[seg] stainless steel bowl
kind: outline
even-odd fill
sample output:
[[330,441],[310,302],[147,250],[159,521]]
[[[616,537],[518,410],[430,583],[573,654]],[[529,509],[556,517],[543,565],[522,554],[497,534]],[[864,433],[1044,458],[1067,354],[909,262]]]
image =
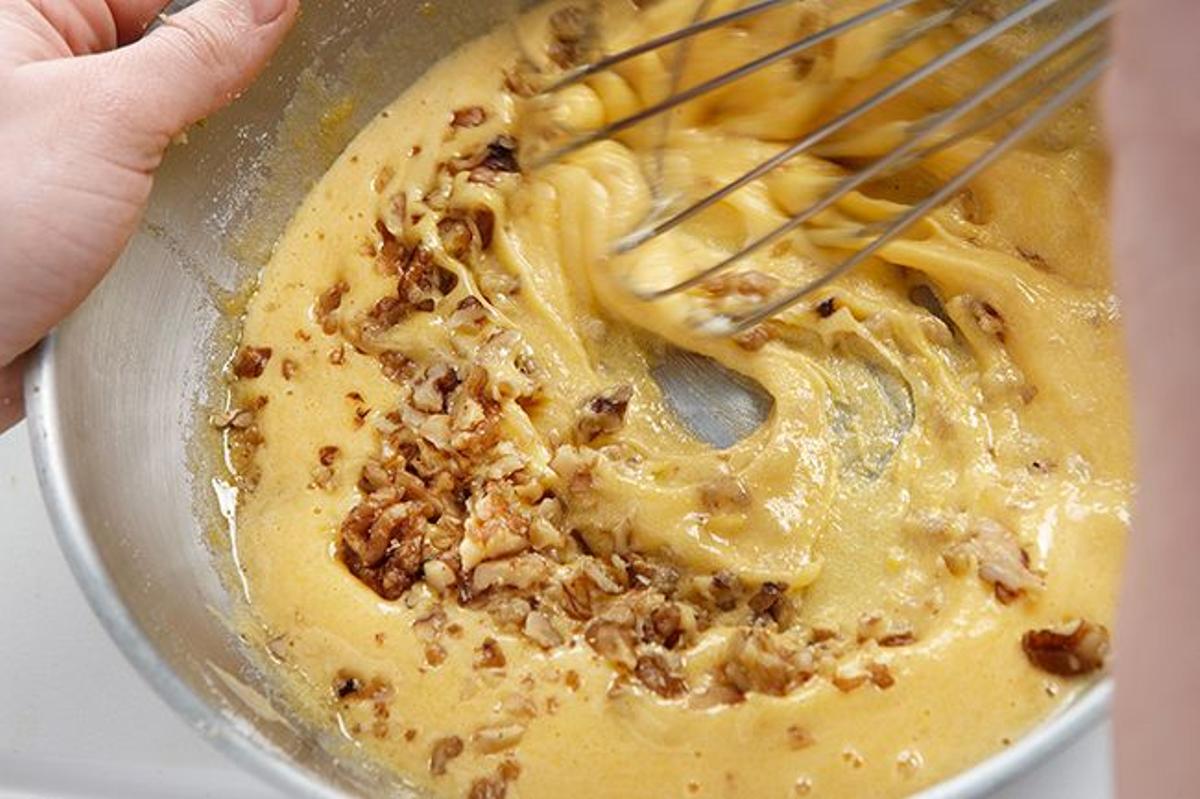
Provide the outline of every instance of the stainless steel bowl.
[[[246,247],[273,240],[310,183],[330,162],[341,139],[328,125],[319,137],[303,123],[305,113],[348,90],[355,101],[343,129],[350,135],[444,53],[502,22],[507,3],[493,0],[440,0],[432,5],[415,0],[308,2],[296,30],[263,79],[236,105],[190,133],[190,142],[172,151],[158,177],[145,224],[119,263],[93,296],[43,344],[27,379],[27,405],[39,478],[62,549],[96,614],[134,666],[170,705],[215,746],[294,797],[414,796],[401,779],[360,762],[291,712],[285,699],[274,694],[230,622],[237,600],[219,578],[219,551],[205,542],[213,530],[210,488],[195,477],[197,404],[204,402],[223,327],[219,288],[233,289],[257,266],[232,257],[228,243],[235,230]],[[1002,753],[928,792],[930,797],[974,797],[986,794],[1074,739],[1106,714],[1113,688],[1107,680]],[[259,192],[269,177],[272,191]]]

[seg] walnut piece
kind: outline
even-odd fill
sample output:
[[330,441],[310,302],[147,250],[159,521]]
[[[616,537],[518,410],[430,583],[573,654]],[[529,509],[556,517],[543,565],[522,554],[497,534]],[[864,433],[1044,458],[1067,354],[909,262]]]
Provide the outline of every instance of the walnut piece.
[[483,124],[487,119],[487,113],[485,109],[479,106],[470,106],[455,110],[452,115],[451,126],[455,128],[473,128]]
[[675,669],[665,656],[659,653],[652,653],[638,657],[634,669],[634,674],[642,684],[660,696],[666,698],[677,698],[687,693],[688,687],[684,679],[676,673]]
[[498,642],[493,637],[488,637],[484,639],[479,648],[475,663],[476,668],[482,668],[497,669],[505,667],[507,661],[503,651]]
[[232,372],[237,379],[248,379],[260,377],[272,355],[272,349],[268,347],[260,347],[242,346],[232,361]]
[[589,443],[603,436],[613,434],[622,427],[629,402],[633,395],[633,388],[626,383],[606,390],[589,398],[584,404],[575,427],[579,440],[583,443]]
[[507,783],[500,774],[476,779],[472,784],[467,795],[467,799],[505,799],[507,792]]
[[587,11],[582,7],[572,5],[560,9],[549,17],[549,28],[551,36],[548,52],[550,59],[557,65],[565,69],[582,63],[586,57],[585,41],[589,31],[589,21]]
[[1041,629],[1027,631],[1022,638],[1022,648],[1032,664],[1043,671],[1060,676],[1071,677],[1089,674],[1104,667],[1110,648],[1110,636],[1108,630],[1103,626],[1079,618],[1060,629]]
[[982,519],[978,523],[969,544],[971,550],[978,560],[978,573],[980,578],[993,586],[997,599],[1004,604],[1009,604],[1028,592],[1040,589],[1042,585],[1040,578],[1030,569],[1028,553],[1022,548],[1010,530],[991,519]]
[[446,767],[449,761],[463,754],[464,748],[463,740],[457,736],[448,736],[435,741],[432,748],[429,764],[430,773],[436,776],[443,776],[446,772]]

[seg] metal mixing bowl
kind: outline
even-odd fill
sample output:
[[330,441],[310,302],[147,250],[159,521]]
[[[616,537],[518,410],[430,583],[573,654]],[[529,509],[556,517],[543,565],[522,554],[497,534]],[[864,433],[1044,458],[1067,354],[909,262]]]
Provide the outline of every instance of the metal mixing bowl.
[[[222,581],[208,537],[213,531],[210,487],[195,477],[197,404],[205,402],[223,328],[220,288],[234,289],[255,269],[253,241],[273,241],[311,181],[327,167],[339,145],[440,56],[502,21],[509,3],[492,0],[310,1],[293,35],[261,81],[234,106],[191,132],[188,144],[173,149],[159,175],[145,224],[117,266],[92,297],[43,344],[27,379],[27,405],[39,478],[63,550],[96,615],[131,662],[170,705],[215,746],[294,797],[413,796],[400,779],[361,763],[323,731],[311,729],[269,688],[230,620],[238,600]],[[938,798],[982,796],[1066,744],[1102,717],[1110,703],[1111,683],[1106,681],[1002,753],[927,793]],[[230,238],[242,240],[241,259],[230,254]],[[290,161],[267,155],[270,151],[300,153]],[[332,101],[339,113],[318,119]],[[354,106],[333,102],[348,91]]]

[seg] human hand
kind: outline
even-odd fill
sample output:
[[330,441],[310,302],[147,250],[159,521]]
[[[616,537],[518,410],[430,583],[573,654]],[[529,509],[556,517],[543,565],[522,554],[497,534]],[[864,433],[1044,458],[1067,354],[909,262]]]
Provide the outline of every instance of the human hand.
[[0,0],[0,432],[21,418],[21,356],[83,300],[117,258],[139,222],[151,188],[153,174],[172,138],[191,124],[222,107],[247,87],[279,44],[296,17],[298,0],[201,0],[143,37],[145,30],[166,5],[166,0]]

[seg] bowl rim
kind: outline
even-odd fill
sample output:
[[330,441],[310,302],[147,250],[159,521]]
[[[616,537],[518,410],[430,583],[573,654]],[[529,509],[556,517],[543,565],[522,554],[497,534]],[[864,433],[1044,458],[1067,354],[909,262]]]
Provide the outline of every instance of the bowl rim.
[[[101,561],[68,478],[66,449],[56,408],[55,356],[59,334],[53,331],[37,346],[25,373],[24,398],[31,446],[39,487],[60,549],[92,610],[119,650],[154,691],[200,736],[239,765],[290,795],[323,799],[346,799],[346,795],[315,777],[245,725],[239,724],[199,697],[171,668],[126,608]],[[1062,750],[1110,715],[1115,682],[1110,675],[1084,691],[1082,695],[1016,740],[1012,745],[916,795],[921,799],[981,799]]]

